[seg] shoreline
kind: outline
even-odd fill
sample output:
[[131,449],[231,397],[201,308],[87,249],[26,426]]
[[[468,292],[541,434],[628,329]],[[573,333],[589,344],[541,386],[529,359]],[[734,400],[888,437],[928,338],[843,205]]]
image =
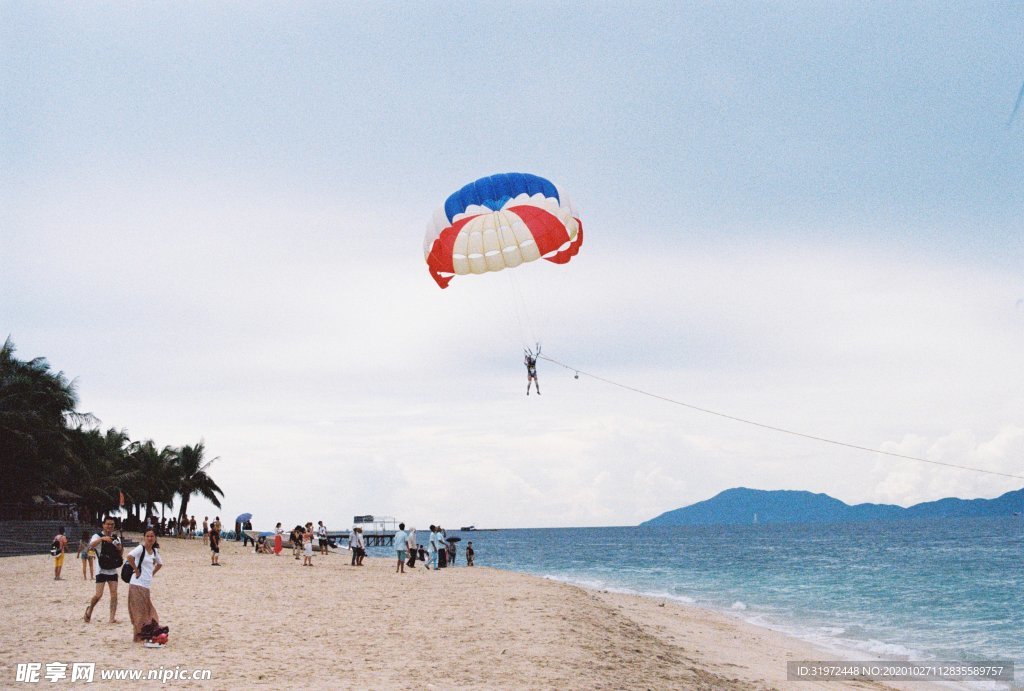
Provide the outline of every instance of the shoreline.
[[[166,567],[154,578],[153,603],[171,632],[168,647],[154,651],[131,643],[126,584],[119,583],[118,625],[107,624],[108,595],[98,604],[91,624],[82,622],[82,612],[95,584],[82,580],[80,562],[67,555],[62,582],[52,579],[52,558],[47,555],[0,558],[0,575],[9,586],[0,597],[6,642],[0,653],[0,686],[13,685],[18,663],[93,662],[97,669],[209,668],[211,681],[170,681],[168,685],[198,688],[230,688],[242,684],[274,687],[409,688],[576,688],[837,689],[836,682],[787,682],[786,660],[838,660],[834,653],[792,636],[701,607],[648,596],[601,591],[540,576],[486,567],[459,567],[427,573],[420,566],[395,575],[393,560],[369,556],[363,568],[349,566],[348,552],[342,549],[314,559],[314,568],[301,568],[291,555],[257,555],[237,542],[223,545],[220,568],[209,567],[209,551],[200,542],[165,538],[161,551]],[[950,688],[931,683],[842,682],[843,688]]]
[[728,621],[781,635],[814,647],[831,660],[864,662],[925,660],[924,654],[916,651],[895,652],[887,656],[866,649],[873,641],[885,646],[894,645],[877,641],[847,639],[853,643],[865,646],[845,645],[844,640],[833,637],[812,635],[809,629],[800,630],[799,625],[788,626],[745,615],[746,603],[739,602],[743,607],[729,609],[702,603],[689,597],[653,592],[643,592],[624,587],[619,587],[550,575],[526,573],[539,578],[578,587],[585,590],[628,597],[635,597],[662,602],[687,610],[695,609],[714,617],[723,617]]

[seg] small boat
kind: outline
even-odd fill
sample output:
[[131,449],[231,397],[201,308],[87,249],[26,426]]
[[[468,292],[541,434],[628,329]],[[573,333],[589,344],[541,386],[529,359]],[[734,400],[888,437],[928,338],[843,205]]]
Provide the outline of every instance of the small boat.
[[460,528],[460,531],[466,532],[470,531],[474,531],[476,530],[475,526],[471,525],[469,526],[464,526]]

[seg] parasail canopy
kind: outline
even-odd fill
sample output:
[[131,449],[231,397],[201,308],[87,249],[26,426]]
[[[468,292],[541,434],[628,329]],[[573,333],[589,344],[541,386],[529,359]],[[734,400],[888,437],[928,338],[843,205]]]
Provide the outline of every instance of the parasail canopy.
[[480,274],[499,271],[542,258],[557,264],[564,264],[577,254],[583,241],[582,223],[569,199],[549,180],[535,175],[522,173],[505,173],[481,178],[453,193],[435,213],[427,228],[424,243],[424,253],[430,274],[441,288],[446,288],[455,275]]

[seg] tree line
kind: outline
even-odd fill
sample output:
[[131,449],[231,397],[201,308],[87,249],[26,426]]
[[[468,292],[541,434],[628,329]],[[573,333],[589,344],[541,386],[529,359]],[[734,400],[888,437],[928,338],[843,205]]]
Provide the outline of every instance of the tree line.
[[15,358],[15,346],[9,336],[0,350],[0,482],[0,503],[16,506],[33,504],[35,497],[46,496],[77,505],[81,520],[94,521],[124,505],[131,523],[177,503],[177,517],[185,517],[190,499],[198,494],[219,507],[223,492],[207,472],[216,458],[207,460],[204,442],[179,447],[159,446],[152,440],[132,441],[125,429],[110,428],[102,432],[98,420],[90,414],[77,411],[78,399],[75,383],[59,371],[54,371],[44,357],[24,361]]

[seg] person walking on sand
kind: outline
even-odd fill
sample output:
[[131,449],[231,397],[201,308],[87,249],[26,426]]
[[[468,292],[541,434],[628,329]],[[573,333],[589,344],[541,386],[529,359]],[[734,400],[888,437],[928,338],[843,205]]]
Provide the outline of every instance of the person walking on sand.
[[[78,546],[78,555],[82,563],[83,580],[94,578],[94,567],[95,551],[90,548],[91,537],[88,531],[83,531],[81,539]],[[86,575],[87,565],[89,573],[88,576]]]
[[327,529],[322,520],[318,521],[317,535],[320,554],[326,556],[328,553],[328,538]]
[[143,542],[128,553],[127,560],[133,569],[133,574],[129,582],[128,601],[129,614],[133,630],[133,641],[140,642],[148,639],[143,634],[143,629],[148,627],[147,631],[152,631],[154,627],[159,627],[158,615],[151,599],[152,578],[162,567],[162,561],[156,543],[156,532],[151,529],[145,532]]
[[219,566],[219,558],[221,538],[219,527],[219,522],[215,522],[210,526],[209,535],[209,543],[211,554],[211,566]]
[[54,536],[51,548],[51,552],[54,557],[54,580],[62,580],[61,573],[65,557],[67,543],[67,539],[65,535],[65,528],[60,526],[56,535]]
[[404,573],[408,535],[405,530],[405,524],[403,522],[398,525],[399,529],[394,536],[393,543],[396,548],[397,556],[396,573]]
[[108,517],[104,520],[101,532],[93,535],[90,544],[90,549],[95,549],[98,554],[99,570],[95,578],[96,590],[87,607],[84,616],[84,622],[89,623],[95,606],[103,596],[104,584],[108,584],[110,596],[110,623],[117,623],[116,617],[117,603],[118,569],[123,562],[122,555],[123,550],[119,538],[114,534],[115,522],[113,518]]

